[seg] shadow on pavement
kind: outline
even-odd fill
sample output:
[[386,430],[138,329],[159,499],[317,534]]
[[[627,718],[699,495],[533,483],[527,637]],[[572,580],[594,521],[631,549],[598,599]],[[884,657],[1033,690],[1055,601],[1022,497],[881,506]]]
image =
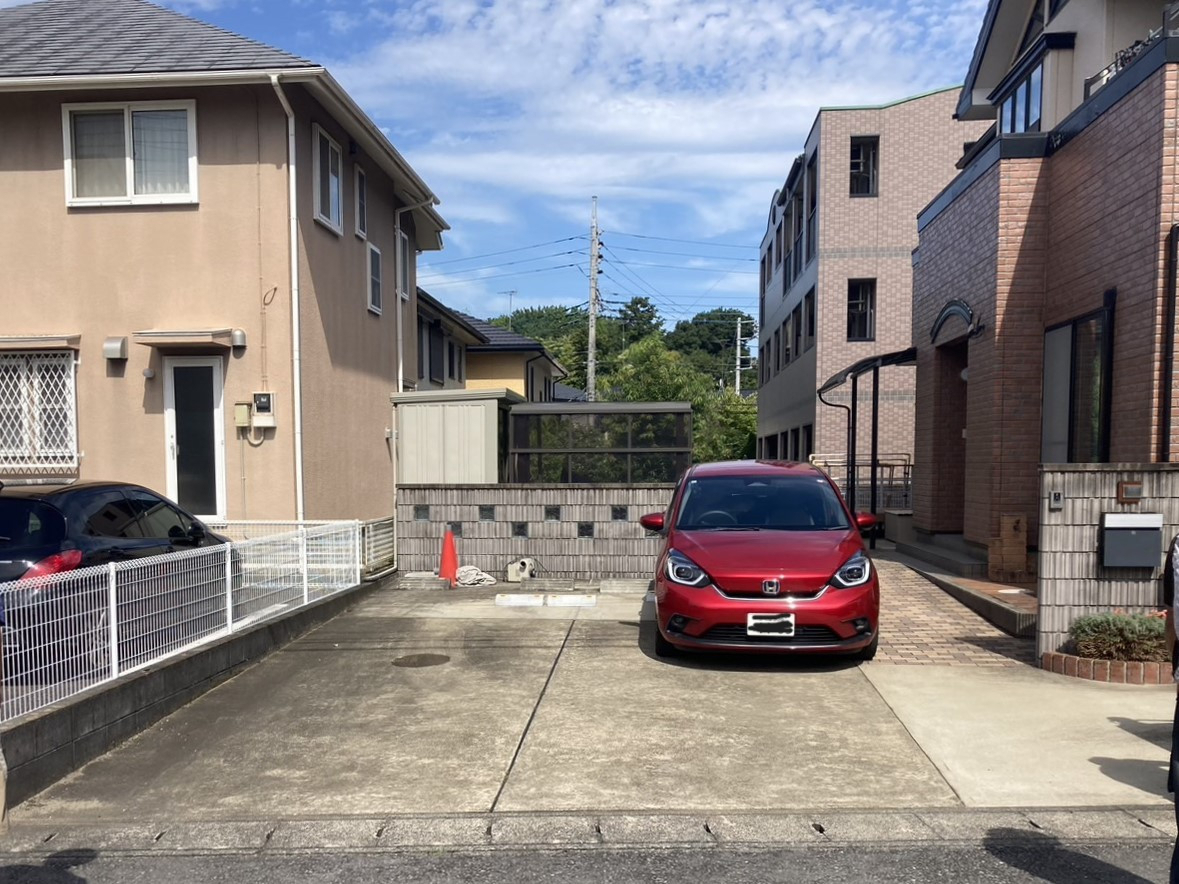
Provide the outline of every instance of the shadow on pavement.
[[95,860],[98,855],[97,850],[83,849],[56,853],[46,857],[41,865],[35,865],[24,863],[0,867],[0,884],[68,884],[85,884],[86,879],[69,870],[87,864]]
[[1103,757],[1093,757],[1089,760],[1098,766],[1104,775],[1114,780],[1140,789],[1153,795],[1167,795],[1166,789],[1168,773],[1168,763],[1163,760],[1130,759]]
[[1059,839],[1044,833],[1005,828],[997,828],[989,831],[984,840],[984,849],[1009,867],[1021,870],[1051,884],[1080,884],[1084,882],[1100,882],[1104,884],[1151,884],[1150,880],[1074,849],[1063,846]]
[[1125,731],[1139,737],[1164,749],[1170,749],[1173,722],[1169,720],[1162,720],[1158,719],[1146,720],[1135,719],[1113,716],[1109,720]]
[[655,661],[668,666],[692,669],[706,669],[739,672],[831,672],[857,668],[861,662],[849,656],[835,655],[772,653],[752,653],[693,652],[683,651],[672,657],[660,657],[654,653],[656,624],[652,621],[645,621],[638,625],[638,646],[644,655]]
[[1035,666],[1035,640],[1031,638],[1023,638],[1012,636],[955,636],[954,640],[1015,661]]

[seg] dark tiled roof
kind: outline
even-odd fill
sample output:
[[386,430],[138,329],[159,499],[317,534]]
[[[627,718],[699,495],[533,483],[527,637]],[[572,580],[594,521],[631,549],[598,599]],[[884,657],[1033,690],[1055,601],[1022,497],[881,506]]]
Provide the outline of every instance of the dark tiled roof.
[[142,0],[47,0],[0,10],[0,77],[94,76],[143,73],[224,71],[318,67],[312,62]]
[[452,311],[465,320],[478,331],[489,340],[487,344],[467,348],[472,351],[489,351],[493,350],[508,351],[531,351],[544,352],[545,348],[540,342],[525,336],[462,313],[458,311]]
[[558,382],[553,383],[552,401],[575,402],[587,401],[587,394],[584,390]]

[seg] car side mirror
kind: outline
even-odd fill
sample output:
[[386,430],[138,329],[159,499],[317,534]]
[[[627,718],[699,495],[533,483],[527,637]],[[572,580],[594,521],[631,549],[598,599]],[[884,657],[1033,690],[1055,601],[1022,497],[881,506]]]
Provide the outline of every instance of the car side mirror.
[[641,516],[639,520],[642,527],[650,531],[657,532],[663,532],[665,524],[665,518],[663,513],[653,513]]
[[195,542],[201,542],[205,540],[207,536],[206,528],[200,522],[193,522],[190,527],[188,533],[188,537]]
[[864,512],[857,512],[855,515],[855,521],[858,529],[862,531],[874,528],[878,523],[876,516],[870,513]]

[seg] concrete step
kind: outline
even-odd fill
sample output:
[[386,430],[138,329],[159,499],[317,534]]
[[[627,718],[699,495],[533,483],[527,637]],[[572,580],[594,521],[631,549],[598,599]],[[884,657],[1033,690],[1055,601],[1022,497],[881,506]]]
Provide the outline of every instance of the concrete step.
[[897,542],[896,551],[911,558],[927,562],[939,571],[977,579],[987,579],[987,562],[969,554],[968,550],[955,548],[945,544],[939,545],[922,542]]

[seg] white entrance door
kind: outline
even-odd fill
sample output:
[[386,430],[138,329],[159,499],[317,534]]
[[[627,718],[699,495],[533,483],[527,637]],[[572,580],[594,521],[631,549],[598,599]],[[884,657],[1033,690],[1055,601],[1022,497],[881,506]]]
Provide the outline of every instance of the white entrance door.
[[209,518],[224,518],[226,514],[222,361],[220,357],[166,357],[164,361],[165,383],[165,417],[168,496],[194,515]]

